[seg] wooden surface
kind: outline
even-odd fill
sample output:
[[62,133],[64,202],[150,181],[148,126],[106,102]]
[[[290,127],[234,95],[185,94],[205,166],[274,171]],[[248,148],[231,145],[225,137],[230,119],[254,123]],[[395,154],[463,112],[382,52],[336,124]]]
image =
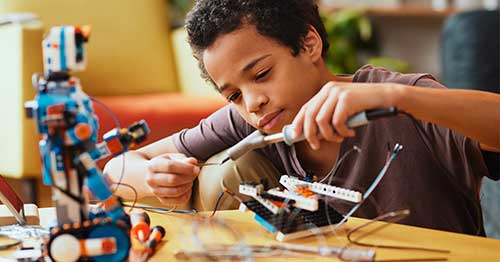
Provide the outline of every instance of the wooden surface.
[[[450,254],[445,254],[417,251],[382,249],[377,249],[377,260],[398,259],[408,260],[422,258],[444,258],[450,261],[499,261],[500,255],[500,240],[479,237],[400,225],[392,224],[363,239],[363,241],[378,244],[410,246],[449,250]],[[149,260],[154,262],[167,261],[175,261],[174,256],[175,252],[185,249],[193,248],[193,226],[195,221],[200,221],[192,216],[172,214],[167,215],[151,214],[152,225],[161,224],[166,228],[167,234],[156,254]],[[259,224],[255,222],[251,213],[242,213],[238,211],[218,211],[216,216],[236,232],[236,236],[244,243],[262,245],[275,244],[274,236],[263,229]],[[225,244],[234,243],[235,237],[229,230],[217,225],[200,225],[199,235],[205,244]],[[331,245],[345,245],[347,241],[344,234],[347,230],[367,221],[366,219],[351,218],[348,223],[335,234],[329,234],[324,241]],[[287,256],[276,254],[276,256],[256,259],[256,261],[278,261],[275,259],[285,259],[289,262],[294,261],[324,261],[324,257],[316,256]],[[54,216],[54,209],[40,209],[42,225],[48,223]],[[309,237],[304,239],[294,241],[290,243],[310,245],[319,245],[321,239],[317,237]],[[0,251],[0,257],[6,257],[13,251]],[[374,228],[370,227],[362,230],[359,235]],[[330,261],[338,261],[334,259]]]

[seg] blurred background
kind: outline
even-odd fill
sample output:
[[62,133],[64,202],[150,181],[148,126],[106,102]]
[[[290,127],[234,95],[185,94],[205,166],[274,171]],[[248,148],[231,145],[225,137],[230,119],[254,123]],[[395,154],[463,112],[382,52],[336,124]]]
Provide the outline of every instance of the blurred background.
[[[3,119],[3,127],[0,132],[3,141],[0,150],[0,174],[6,176],[26,202],[35,202],[40,206],[51,206],[49,189],[41,185],[37,137],[34,123],[24,117],[23,108],[24,102],[33,98],[35,94],[31,82],[31,74],[42,71],[41,42],[44,32],[52,26],[64,24],[91,24],[93,29],[87,48],[88,62],[86,71],[76,74],[81,80],[84,91],[106,103],[116,114],[123,126],[139,119],[147,119],[152,129],[150,142],[191,126],[225,104],[211,86],[199,77],[199,71],[186,40],[186,33],[183,27],[185,15],[193,5],[193,0],[103,0],[46,0],[42,1],[24,0],[0,0],[0,113]],[[500,92],[499,75],[499,0],[317,0],[332,45],[326,62],[334,73],[350,74],[363,65],[368,63],[401,72],[429,72],[449,88],[468,88],[496,92]],[[489,236],[500,238],[500,205],[496,204],[500,196],[500,184],[485,178],[481,196],[484,210],[486,229]],[[95,105],[100,120],[101,134],[115,126],[109,113]],[[490,167],[490,172],[499,173],[498,154],[484,155],[498,162]]]

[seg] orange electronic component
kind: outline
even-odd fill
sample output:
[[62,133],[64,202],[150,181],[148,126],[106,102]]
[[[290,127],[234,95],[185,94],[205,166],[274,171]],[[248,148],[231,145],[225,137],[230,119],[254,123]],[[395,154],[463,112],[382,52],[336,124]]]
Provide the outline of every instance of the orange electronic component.
[[165,235],[166,231],[165,230],[162,226],[156,226],[151,229],[151,232],[149,238],[146,243],[146,248],[145,250],[149,258],[153,253],[154,253],[157,246]]
[[132,227],[130,232],[131,236],[135,238],[144,243],[148,238],[149,237],[150,229],[150,220],[149,215],[145,212],[141,210],[135,210],[131,212],[130,217],[131,225]]
[[308,187],[309,186],[297,186],[295,190],[296,192],[305,197],[311,197],[315,195],[315,193],[311,191]]
[[275,205],[280,208],[281,208],[288,206],[284,203],[280,201],[274,200],[269,200],[268,198],[268,202],[269,201]]

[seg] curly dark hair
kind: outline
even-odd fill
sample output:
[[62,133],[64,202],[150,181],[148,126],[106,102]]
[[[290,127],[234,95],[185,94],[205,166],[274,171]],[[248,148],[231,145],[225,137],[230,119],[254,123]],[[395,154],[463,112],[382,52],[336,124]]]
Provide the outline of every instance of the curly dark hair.
[[261,35],[269,37],[290,48],[294,56],[298,55],[303,48],[303,41],[311,24],[318,32],[323,42],[322,57],[326,56],[329,46],[326,30],[321,20],[315,0],[198,0],[193,8],[187,16],[186,23],[186,27],[188,34],[188,41],[199,64],[203,78],[213,83],[208,74],[202,60],[201,56],[204,50],[212,45],[219,36],[235,31],[245,24],[250,24],[255,26],[257,30]]

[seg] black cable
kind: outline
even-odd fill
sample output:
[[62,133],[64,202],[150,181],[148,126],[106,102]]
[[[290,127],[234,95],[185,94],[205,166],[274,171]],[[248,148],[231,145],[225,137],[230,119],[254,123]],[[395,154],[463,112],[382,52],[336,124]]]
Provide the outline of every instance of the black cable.
[[116,184],[117,186],[122,185],[129,188],[130,189],[134,192],[134,199],[129,211],[130,212],[134,209],[138,199],[138,193],[137,191],[132,185],[121,182],[122,183],[113,183],[111,184]]
[[430,138],[418,120],[412,115],[403,111],[399,112],[411,120],[415,127],[419,136],[429,153],[432,159],[435,163],[443,172],[454,187],[469,201],[470,201],[475,208],[478,215],[477,223],[478,227],[475,235],[481,235],[481,228],[483,228],[482,211],[479,199],[473,198],[472,194],[469,194],[467,189],[460,185],[453,177],[452,172],[447,169],[439,159],[437,154],[433,147],[430,146],[431,140]]
[[217,200],[214,207],[212,214],[211,213],[210,217],[213,217],[215,214],[222,198],[225,192],[223,191],[222,191]]

